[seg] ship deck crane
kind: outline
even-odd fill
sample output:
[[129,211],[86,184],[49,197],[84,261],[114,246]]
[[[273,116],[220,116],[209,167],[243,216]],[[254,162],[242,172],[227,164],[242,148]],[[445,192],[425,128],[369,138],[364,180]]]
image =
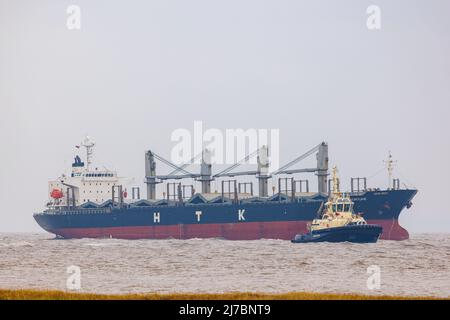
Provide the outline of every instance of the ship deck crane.
[[[236,163],[229,167],[214,175],[213,177],[224,177],[222,176],[230,177],[248,175],[254,175],[258,178],[259,194],[260,197],[264,197],[268,196],[268,184],[267,182],[270,177],[269,170],[268,151],[268,147],[264,145],[259,148]],[[249,160],[257,155],[258,169],[255,171],[230,172]]]
[[[155,199],[155,188],[157,184],[163,182],[158,180],[193,178],[202,183],[202,193],[210,193],[210,187],[211,183],[215,178],[224,177],[231,177],[249,175],[254,175],[257,177],[259,186],[259,197],[268,197],[268,180],[272,175],[287,174],[291,174],[305,172],[315,172],[318,177],[318,191],[323,194],[327,194],[328,158],[328,147],[327,143],[323,142],[316,146],[272,173],[269,172],[269,154],[267,146],[262,146],[234,164],[216,174],[212,175],[211,154],[210,150],[205,149],[199,154],[194,157],[188,162],[179,166],[151,151],[147,151],[145,155],[146,172],[147,196],[148,199]],[[317,152],[317,168],[288,169],[311,155]],[[231,172],[235,169],[257,155],[257,170],[251,171]],[[156,175],[156,167],[155,158],[174,169],[169,175]],[[202,159],[200,173],[192,173],[186,170],[186,167],[198,160],[201,155]]]
[[[318,192],[321,193],[326,194],[327,192],[328,160],[328,145],[326,142],[322,142],[305,153],[296,158],[285,165],[281,167],[273,173],[273,175],[284,174],[290,174],[308,172],[317,172],[318,180]],[[289,169],[287,169],[315,153],[317,151],[317,167],[315,168]]]
[[[147,185],[147,198],[153,201],[156,197],[156,184],[163,182],[158,180],[167,180],[174,179],[176,180],[188,178],[193,178],[202,182],[202,193],[210,193],[210,181],[212,181],[211,174],[211,169],[210,152],[208,149],[204,149],[203,151],[184,164],[179,166],[150,150],[146,152],[145,157],[146,177],[145,182]],[[167,175],[156,175],[156,164],[154,158],[175,169]],[[199,174],[189,172],[185,168],[200,158],[202,158],[201,171]],[[180,171],[183,174],[179,174]]]

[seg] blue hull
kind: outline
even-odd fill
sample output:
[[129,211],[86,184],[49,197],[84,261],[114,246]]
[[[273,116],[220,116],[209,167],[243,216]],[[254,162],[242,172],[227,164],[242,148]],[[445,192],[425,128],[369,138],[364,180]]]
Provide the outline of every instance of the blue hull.
[[366,243],[373,243],[377,242],[383,230],[381,226],[377,225],[372,225],[349,225],[341,227],[330,228],[314,231],[302,235],[298,235],[290,242],[297,243],[324,242],[343,242]]
[[[244,240],[266,238],[271,238],[291,240],[298,233],[306,232],[306,223],[314,219],[327,197],[319,194],[313,197],[292,199],[275,197],[262,201],[250,201],[242,200],[237,203],[226,202],[220,203],[183,203],[171,202],[152,204],[141,202],[125,205],[121,207],[108,205],[100,206],[92,205],[83,207],[48,210],[34,215],[35,220],[44,229],[64,238],[101,237],[109,237],[129,239],[146,238],[154,239],[167,238],[201,238],[218,237],[228,239]],[[408,232],[398,225],[398,218],[401,212],[410,202],[417,192],[416,190],[388,190],[386,191],[370,191],[351,195],[356,213],[360,213],[370,223],[382,225],[384,230],[381,238],[396,240],[408,239]]]

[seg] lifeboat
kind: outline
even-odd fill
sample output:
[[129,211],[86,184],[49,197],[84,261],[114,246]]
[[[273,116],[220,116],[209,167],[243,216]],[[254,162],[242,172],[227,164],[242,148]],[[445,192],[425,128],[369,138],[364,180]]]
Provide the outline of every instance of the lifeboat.
[[63,198],[64,195],[63,194],[62,190],[58,189],[57,190],[56,188],[52,190],[50,194],[51,198],[52,198],[56,200]]

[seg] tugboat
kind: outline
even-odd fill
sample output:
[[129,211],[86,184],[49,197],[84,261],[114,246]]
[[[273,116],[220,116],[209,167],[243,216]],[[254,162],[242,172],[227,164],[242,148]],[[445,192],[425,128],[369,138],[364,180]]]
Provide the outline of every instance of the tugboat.
[[322,213],[320,218],[314,219],[310,225],[308,225],[309,232],[305,234],[298,234],[290,242],[297,243],[320,242],[344,242],[367,243],[376,243],[383,230],[381,226],[373,224],[368,224],[362,216],[353,212],[353,203],[348,194],[346,195],[339,191],[339,179],[337,175],[337,167],[334,167],[332,179],[333,183],[333,189]]

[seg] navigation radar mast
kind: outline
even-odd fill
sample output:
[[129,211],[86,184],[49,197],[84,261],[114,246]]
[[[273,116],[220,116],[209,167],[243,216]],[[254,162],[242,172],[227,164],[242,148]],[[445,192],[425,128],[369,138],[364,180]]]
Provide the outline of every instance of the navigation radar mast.
[[338,170],[337,166],[334,166],[332,170],[332,178],[333,188],[332,192],[335,197],[340,197],[341,193],[340,192],[340,180],[338,176]]
[[86,149],[86,158],[87,166],[87,170],[88,172],[90,168],[90,164],[92,163],[93,149],[94,145],[95,147],[95,142],[88,136],[86,136],[84,140],[82,142],[82,147],[83,145]]
[[394,166],[397,161],[394,161],[390,150],[388,154],[388,159],[383,161],[386,164],[388,173],[388,186],[390,190],[392,187],[392,182],[393,172]]

